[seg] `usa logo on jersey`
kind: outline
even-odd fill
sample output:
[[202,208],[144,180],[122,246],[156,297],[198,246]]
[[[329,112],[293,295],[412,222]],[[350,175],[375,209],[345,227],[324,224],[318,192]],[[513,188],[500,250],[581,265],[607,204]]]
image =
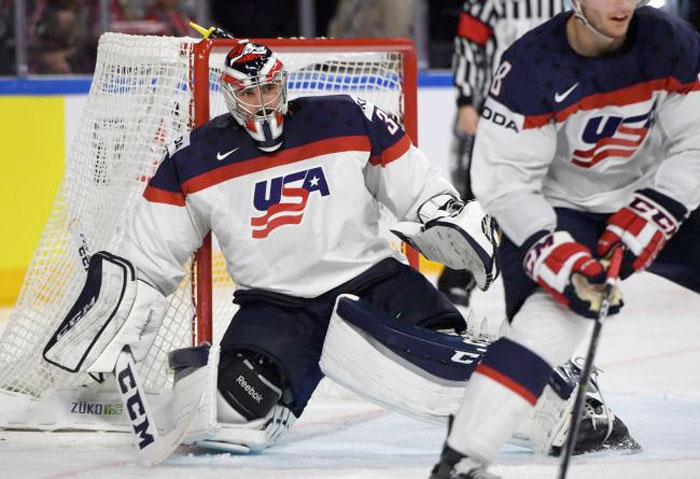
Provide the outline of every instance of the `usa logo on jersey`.
[[252,237],[258,239],[266,238],[273,230],[284,225],[292,225],[301,223],[309,197],[312,193],[317,192],[323,197],[328,196],[330,192],[322,167],[316,167],[311,169],[299,171],[256,183],[253,198],[254,207],[259,211],[264,212],[263,216],[251,217]]
[[621,158],[629,158],[636,152],[647,136],[653,122],[654,113],[656,108],[655,102],[648,112],[640,115],[626,117],[621,114],[610,113],[594,115],[587,120],[580,139],[587,148],[574,150],[572,162],[578,166],[589,168],[610,157]]

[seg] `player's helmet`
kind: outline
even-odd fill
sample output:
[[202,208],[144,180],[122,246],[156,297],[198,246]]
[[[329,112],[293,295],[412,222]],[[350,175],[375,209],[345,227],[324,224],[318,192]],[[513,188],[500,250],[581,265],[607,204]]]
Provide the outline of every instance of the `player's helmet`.
[[220,79],[220,84],[226,106],[234,118],[256,142],[259,149],[265,152],[275,151],[281,146],[284,116],[287,112],[286,72],[282,63],[277,55],[265,46],[245,41],[238,44],[228,53]]

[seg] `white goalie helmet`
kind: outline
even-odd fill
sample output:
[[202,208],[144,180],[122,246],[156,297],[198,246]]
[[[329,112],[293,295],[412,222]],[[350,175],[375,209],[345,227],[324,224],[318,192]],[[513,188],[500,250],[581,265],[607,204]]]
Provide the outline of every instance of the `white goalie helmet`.
[[288,108],[286,82],[286,72],[282,63],[277,55],[265,46],[243,40],[231,50],[226,57],[220,80],[220,85],[226,106],[233,117],[257,143],[258,148],[264,152],[273,152],[281,147],[284,118]]

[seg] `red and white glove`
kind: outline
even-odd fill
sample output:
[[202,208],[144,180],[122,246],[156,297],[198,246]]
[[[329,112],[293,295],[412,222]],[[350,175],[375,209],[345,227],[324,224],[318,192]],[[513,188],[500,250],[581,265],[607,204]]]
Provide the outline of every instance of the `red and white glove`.
[[[584,317],[594,319],[598,317],[606,275],[605,268],[602,263],[593,257],[589,248],[575,241],[567,231],[557,231],[552,233],[542,232],[536,234],[525,245],[531,245],[527,248],[523,261],[523,266],[526,274],[545,290],[554,296],[556,300],[570,308],[574,312]],[[616,287],[610,297],[609,315],[616,314],[623,305],[619,291]]]
[[626,247],[620,271],[620,278],[625,279],[635,272],[644,270],[650,266],[671,237],[676,233],[687,213],[686,209],[679,203],[653,190],[645,189],[635,193],[632,202],[609,217],[607,221],[607,225],[596,246],[596,251],[599,256],[606,257],[615,245],[622,244]]

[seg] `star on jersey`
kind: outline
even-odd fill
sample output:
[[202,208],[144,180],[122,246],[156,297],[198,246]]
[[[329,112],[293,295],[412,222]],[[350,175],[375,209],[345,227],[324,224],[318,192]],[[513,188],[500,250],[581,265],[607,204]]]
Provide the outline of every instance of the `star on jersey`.
[[254,191],[253,205],[258,211],[265,212],[261,217],[251,217],[252,237],[258,239],[266,238],[272,231],[281,226],[300,224],[302,220],[309,196],[312,192],[319,192],[322,197],[330,195],[330,193],[323,169],[319,166],[308,170],[303,170],[256,183]]

